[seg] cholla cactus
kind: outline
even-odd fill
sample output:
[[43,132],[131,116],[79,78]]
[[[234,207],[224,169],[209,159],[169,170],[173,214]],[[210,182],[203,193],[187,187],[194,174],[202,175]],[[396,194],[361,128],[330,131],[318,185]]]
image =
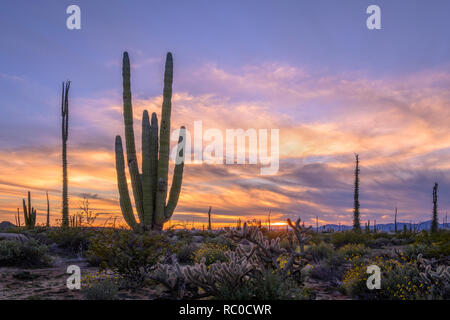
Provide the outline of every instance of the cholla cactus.
[[239,252],[228,251],[224,254],[227,258],[227,262],[216,262],[207,267],[204,260],[192,266],[186,266],[182,271],[188,282],[193,284],[204,290],[208,295],[219,296],[221,288],[227,288],[232,291],[242,285],[245,277],[255,270],[254,262],[237,253]]
[[[228,234],[224,235],[233,241],[241,242],[240,249],[238,246],[237,253],[239,249],[242,255],[245,251],[247,256],[253,256],[256,261],[255,265],[257,266],[276,269],[285,278],[299,268],[300,263],[301,253],[297,252],[295,242],[289,239],[289,248],[281,248],[280,243],[281,238],[272,239],[270,240],[264,237],[264,236],[260,229],[256,227],[248,227],[245,222],[241,231],[226,229]],[[248,245],[243,244],[247,241]]]
[[306,226],[299,224],[301,223],[301,219],[299,218],[295,223],[295,224],[289,219],[287,219],[288,225],[292,228],[295,235],[299,243],[301,252],[302,254],[304,251],[304,245],[310,241],[311,239],[311,226],[307,227],[304,227]]
[[[420,271],[421,271],[419,275],[421,279],[426,285],[431,287],[432,294],[436,296],[441,297],[448,295],[450,291],[450,266],[443,265],[439,265],[433,266],[435,263],[423,258],[422,254],[419,254],[417,260],[417,264]],[[433,267],[435,270],[434,272]]]
[[164,285],[170,292],[174,296],[178,298],[182,298],[185,294],[186,288],[186,279],[183,273],[183,268],[176,262],[173,264],[163,264],[159,263],[156,268],[152,273],[150,277],[154,280]]

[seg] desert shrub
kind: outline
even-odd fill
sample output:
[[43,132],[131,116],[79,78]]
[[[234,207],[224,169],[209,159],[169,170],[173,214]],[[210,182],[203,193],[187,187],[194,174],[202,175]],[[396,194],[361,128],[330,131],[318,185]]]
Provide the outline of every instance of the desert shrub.
[[154,269],[157,263],[164,259],[173,248],[169,243],[166,237],[160,234],[154,233],[148,233],[140,234],[127,230],[108,230],[98,234],[92,241],[91,245],[87,253],[88,258],[100,261],[100,270],[110,270],[124,279],[129,282],[130,286],[138,286],[143,285],[145,280],[150,272]]
[[401,242],[401,244],[408,244],[413,243],[416,239],[418,234],[414,232],[410,232],[408,231],[406,232],[397,232],[395,235],[395,239],[400,240]]
[[415,243],[407,246],[403,251],[404,255],[409,258],[415,258],[418,254],[422,254],[426,258],[437,258],[446,257],[450,256],[450,243],[433,243],[429,244],[419,243]]
[[383,239],[388,239],[388,240],[394,237],[393,236],[393,235],[383,231],[382,232],[378,231],[377,233],[372,233],[371,235],[372,239],[378,239],[382,238]]
[[279,229],[273,230],[273,229],[269,231],[268,228],[261,228],[261,231],[266,238],[272,240],[270,239],[283,238],[286,234],[286,230],[283,230]]
[[86,300],[115,300],[119,289],[119,279],[116,277],[107,274],[103,272],[98,273],[93,275],[86,275],[82,280],[82,285],[81,292]]
[[193,260],[194,252],[198,249],[196,248],[198,247],[191,243],[182,243],[176,250],[177,261],[182,264],[186,264],[191,263],[195,260]]
[[260,300],[282,300],[299,299],[303,298],[302,292],[296,282],[292,279],[288,278],[286,279],[279,274],[279,273],[272,270],[263,270],[262,272],[257,274],[251,282],[252,293],[253,299]]
[[196,263],[200,263],[204,259],[207,266],[215,262],[225,262],[227,259],[224,253],[229,250],[226,246],[218,244],[203,243],[199,249],[193,253],[193,259]]
[[280,242],[280,247],[284,249],[288,249],[290,247],[290,243],[288,239],[285,237],[281,239]]
[[424,231],[418,234],[413,245],[418,253],[422,253],[425,258],[437,258],[450,256],[450,232],[447,230],[441,230],[435,233],[431,233],[424,230]]
[[309,270],[309,274],[311,278],[329,282],[336,287],[338,285],[342,275],[343,271],[343,267],[339,264],[337,264],[332,258],[330,259],[321,260],[318,264],[312,265]]
[[193,238],[193,233],[187,230],[183,229],[178,229],[180,230],[173,230],[168,232],[168,235],[176,235],[180,241],[188,242],[192,242]]
[[252,287],[252,283],[249,281],[244,281],[242,284],[236,287],[232,287],[227,285],[222,285],[218,287],[218,291],[213,298],[220,300],[251,300],[253,297],[253,292],[254,288]]
[[[390,300],[403,300],[422,299],[430,294],[431,285],[428,287],[423,284],[420,278],[418,269],[415,260],[408,260],[404,258],[400,260],[390,259],[384,259],[380,257],[364,263],[362,262],[355,263],[351,269],[345,274],[342,280],[342,287],[347,294],[354,298],[361,299]],[[367,267],[373,264],[381,268],[381,289],[373,290],[369,290],[366,283],[370,274],[367,273]]]
[[414,259],[419,254],[424,254],[427,250],[427,246],[423,244],[412,244],[403,248],[402,255],[408,259]]
[[382,247],[390,245],[392,242],[392,240],[388,238],[383,237],[379,237],[372,240],[368,243],[368,246],[371,248],[382,248]]
[[328,244],[322,242],[322,243],[318,245],[314,245],[309,248],[307,252],[312,253],[313,259],[316,263],[309,268],[308,269],[309,275],[313,278],[322,280],[330,282],[334,285],[338,284],[342,274],[343,270],[343,266],[342,266],[346,259],[344,254],[347,250],[335,250],[332,245]]
[[391,244],[394,245],[406,245],[412,242],[408,239],[404,239],[395,237],[391,239]]
[[311,260],[315,261],[319,261],[332,256],[334,252],[334,250],[333,246],[324,242],[320,242],[319,244],[313,244],[306,248],[306,254],[310,255],[311,256]]
[[348,259],[350,258],[354,259],[357,258],[362,257],[368,253],[370,249],[369,249],[363,244],[356,244],[348,243],[338,249],[338,253]]
[[332,234],[331,236],[331,240],[332,242],[337,248],[345,245],[350,243],[357,244],[361,243],[366,245],[370,238],[370,235],[365,234],[361,232],[348,231],[344,231],[342,232],[337,232]]
[[22,243],[23,242],[8,240],[4,240],[0,241],[0,266],[12,266],[29,268],[34,267],[47,267],[50,263],[50,258],[47,253],[48,253],[48,249],[47,245],[39,244],[36,240],[32,239]]
[[222,235],[219,235],[215,237],[206,238],[204,242],[207,243],[220,245],[229,249],[235,249],[235,245],[231,242],[231,240],[226,238]]
[[57,228],[49,231],[47,235],[49,239],[58,245],[58,246],[67,250],[72,254],[77,253],[82,253],[86,251],[89,247],[91,240],[95,234],[94,230],[83,228]]
[[223,284],[214,298],[221,300],[289,300],[294,299],[298,300],[303,299],[308,299],[309,295],[306,296],[296,282],[289,278],[287,279],[281,276],[280,274],[269,269],[261,272],[257,272],[252,276],[243,281],[241,285],[236,287],[229,287]]

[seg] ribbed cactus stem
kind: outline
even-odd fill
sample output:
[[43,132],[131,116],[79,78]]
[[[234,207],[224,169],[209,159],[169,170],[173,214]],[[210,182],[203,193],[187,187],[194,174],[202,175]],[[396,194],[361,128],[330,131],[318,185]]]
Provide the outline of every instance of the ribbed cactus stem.
[[[147,111],[143,111],[142,126],[142,174],[139,173],[134,142],[133,119],[130,83],[130,61],[126,51],[123,58],[123,88],[124,116],[126,147],[128,165],[138,217],[142,228],[138,228],[139,225],[134,216],[127,184],[122,143],[120,136],[116,137],[115,147],[116,159],[116,167],[121,209],[126,222],[134,229],[144,230],[153,229],[161,230],[164,224],[172,216],[179,199],[183,175],[186,132],[185,128],[181,126],[174,172],[169,198],[166,204],[168,189],[168,172],[170,149],[170,127],[171,105],[173,73],[173,62],[171,53],[167,54],[165,69],[161,124],[159,128],[156,114],[152,113],[151,122]],[[158,130],[160,131],[158,142]]]
[[123,66],[122,70],[123,82],[123,107],[125,131],[126,148],[127,156],[127,161],[130,174],[134,199],[139,218],[143,221],[143,196],[141,178],[139,172],[137,159],[136,155],[134,135],[133,122],[132,99],[131,95],[130,72],[130,63],[128,54],[126,51],[123,56]]
[[46,226],[49,227],[50,227],[50,205],[49,201],[48,192],[46,192],[47,204],[47,215]]
[[62,227],[69,227],[69,215],[68,192],[68,184],[67,161],[67,150],[68,130],[69,108],[69,104],[68,95],[70,87],[70,81],[66,81],[68,82],[63,82],[62,87],[61,116],[62,114],[62,154],[63,176],[63,180],[62,203]]
[[146,197],[143,197],[144,215],[143,224],[152,226],[153,220],[153,187],[152,183],[150,159],[151,158],[150,143],[151,145],[150,138],[151,126],[147,110],[144,110],[143,114],[142,123],[142,187],[143,193]]
[[181,191],[183,171],[184,167],[185,147],[186,131],[184,126],[180,127],[180,132],[177,150],[176,161],[171,188],[167,205],[165,212],[164,222],[169,220],[173,214],[173,213],[178,202],[179,196]]
[[23,200],[23,206],[24,218],[25,226],[27,227],[29,224],[28,215],[27,206],[24,198]]
[[158,136],[158,129],[159,131],[158,121],[156,113],[152,113],[150,132],[150,172],[152,187],[152,193],[151,198],[153,199],[152,210],[152,214],[155,210],[155,206],[157,187],[157,182],[158,160],[159,145]]
[[160,141],[157,178],[157,188],[155,208],[155,218],[154,223],[157,225],[163,225],[165,218],[165,210],[167,195],[168,175],[168,171],[170,147],[170,128],[171,106],[172,87],[173,77],[173,62],[171,53],[168,53],[166,57],[164,80],[163,98],[160,133]]
[[137,223],[135,219],[131,202],[129,194],[127,181],[125,171],[124,159],[122,142],[120,136],[116,136],[115,145],[116,167],[118,185],[120,200],[120,204],[121,210],[125,220],[129,226],[133,229],[137,229]]

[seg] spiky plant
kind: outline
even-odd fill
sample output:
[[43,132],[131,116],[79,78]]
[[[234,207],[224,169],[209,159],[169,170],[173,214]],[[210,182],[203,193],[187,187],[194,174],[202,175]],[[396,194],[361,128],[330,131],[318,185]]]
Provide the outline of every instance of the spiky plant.
[[438,183],[435,183],[433,189],[433,196],[432,194],[433,200],[433,213],[431,227],[431,232],[435,233],[436,232],[438,231],[438,219],[437,204],[437,200],[438,196],[437,195],[438,187]]
[[161,122],[158,145],[158,120],[155,112],[153,113],[150,122],[147,109],[143,111],[142,128],[142,174],[140,174],[136,154],[134,135],[130,77],[130,61],[127,51],[123,56],[123,66],[122,70],[123,80],[123,104],[127,161],[135,204],[139,222],[135,218],[129,194],[125,171],[125,163],[121,137],[116,135],[115,147],[116,167],[121,210],[125,220],[130,227],[135,230],[162,230],[163,226],[172,216],[178,201],[181,189],[184,162],[185,128],[181,126],[176,160],[173,178],[168,200],[167,201],[168,185],[168,168],[169,164],[171,103],[173,75],[173,62],[171,53],[167,53],[165,67],[163,97]]
[[360,223],[360,217],[359,219],[360,214],[359,191],[359,171],[360,173],[359,164],[359,155],[355,153],[355,159],[356,163],[355,170],[354,194],[354,207],[353,214],[354,212],[353,223],[353,230],[355,231],[359,231],[361,230]]
[[28,207],[24,198],[23,201],[23,208],[24,214],[25,226],[28,228],[34,228],[36,223],[36,209],[34,209],[31,205],[31,195],[29,190],[28,192]]
[[63,177],[62,204],[62,227],[69,227],[69,218],[68,195],[68,184],[67,161],[67,148],[68,130],[69,108],[68,96],[70,85],[70,80],[62,83],[61,117],[62,115],[62,155]]

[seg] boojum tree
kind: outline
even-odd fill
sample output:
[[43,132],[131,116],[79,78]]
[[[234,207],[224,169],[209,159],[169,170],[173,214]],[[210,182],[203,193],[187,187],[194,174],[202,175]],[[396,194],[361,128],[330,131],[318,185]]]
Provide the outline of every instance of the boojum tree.
[[354,194],[354,199],[353,220],[353,230],[355,231],[359,231],[361,230],[360,223],[360,213],[359,192],[359,183],[360,185],[359,176],[360,171],[359,166],[359,155],[355,153],[355,159],[356,163],[355,170]]
[[159,128],[156,112],[152,114],[150,123],[148,111],[144,110],[142,120],[142,173],[139,172],[135,146],[133,123],[133,116],[130,77],[130,61],[127,51],[123,56],[122,74],[123,78],[123,109],[124,117],[127,163],[130,176],[135,205],[139,221],[136,220],[130,198],[125,170],[125,163],[121,136],[116,136],[115,144],[116,168],[121,210],[127,224],[134,230],[162,230],[163,226],[172,216],[177,204],[181,189],[184,164],[184,153],[186,135],[184,125],[180,129],[173,178],[168,199],[168,172],[170,148],[170,128],[172,88],[173,76],[173,61],[171,52],[167,53],[165,68],[161,124]]

